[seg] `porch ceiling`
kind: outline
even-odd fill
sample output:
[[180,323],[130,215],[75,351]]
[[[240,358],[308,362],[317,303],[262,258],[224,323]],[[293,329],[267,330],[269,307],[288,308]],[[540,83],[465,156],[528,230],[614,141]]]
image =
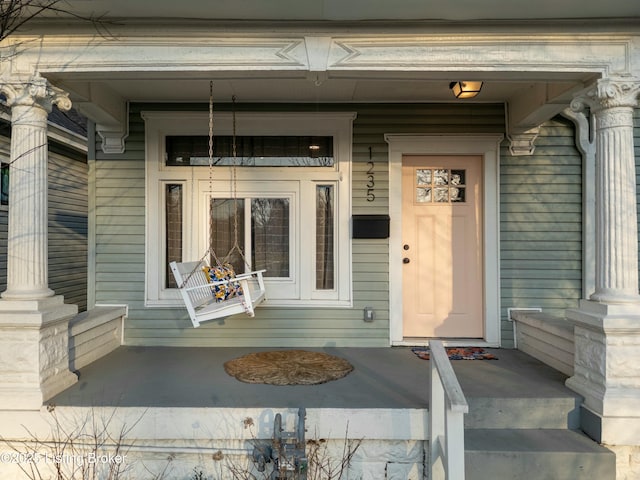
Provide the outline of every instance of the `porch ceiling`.
[[481,94],[469,101],[487,103],[506,103],[513,99],[530,95],[537,88],[542,88],[550,92],[568,92],[589,85],[597,76],[595,72],[539,72],[421,71],[398,71],[365,70],[312,72],[306,71],[249,70],[245,71],[198,71],[178,72],[154,71],[124,72],[120,71],[96,72],[58,72],[45,74],[52,82],[70,92],[73,100],[81,99],[83,92],[103,88],[118,98],[133,102],[207,102],[209,93],[209,82],[213,79],[215,86],[215,96],[218,101],[228,102],[234,94],[241,103],[376,103],[465,102],[454,98],[449,87],[450,82],[462,80],[480,80],[484,82]]
[[[104,21],[104,33],[114,41],[122,34],[142,37],[163,35],[179,44],[186,38],[199,35],[204,38],[214,32],[231,37],[259,35],[268,38],[337,36],[341,38],[372,38],[400,33],[417,37],[439,35],[441,44],[451,35],[474,36],[477,43],[487,38],[487,51],[496,50],[486,35],[500,33],[508,35],[525,35],[519,40],[525,42],[546,34],[620,33],[639,30],[633,19],[640,18],[640,3],[627,0],[611,0],[605,3],[576,0],[543,0],[534,4],[527,0],[446,1],[402,0],[393,1],[375,0],[220,0],[213,2],[206,0],[155,0],[150,10],[147,2],[124,0],[67,0],[70,12]],[[253,64],[244,71],[235,65],[228,70],[206,68],[182,69],[172,72],[159,63],[156,70],[146,67],[136,72],[110,71],[83,73],[77,70],[47,74],[54,83],[59,83],[71,92],[87,90],[102,82],[121,99],[128,101],[155,102],[201,102],[208,97],[208,80],[216,79],[216,96],[221,99],[229,99],[234,95],[242,102],[449,102],[454,100],[448,85],[453,80],[484,80],[483,92],[474,101],[504,104],[537,88],[566,91],[589,84],[597,76],[592,69],[557,72],[520,69],[489,72],[487,68],[472,68],[466,73],[460,65],[438,69],[429,68],[419,71],[409,65],[393,70],[378,65],[370,70],[365,67],[324,70],[318,78],[313,71],[267,66],[269,60],[265,58],[265,68],[255,68],[262,63]],[[46,11],[33,25],[33,30],[53,28],[65,36],[67,19]],[[73,28],[82,28],[75,21]]]
[[[509,132],[527,131],[565,108],[575,92],[590,84],[604,72],[637,69],[629,60],[630,48],[612,41],[583,55],[580,43],[585,34],[594,36],[596,43],[608,35],[637,33],[640,3],[621,0],[606,2],[558,1],[542,0],[534,5],[526,0],[448,1],[399,0],[393,2],[377,0],[222,0],[214,2],[203,0],[156,0],[150,10],[147,2],[116,0],[68,0],[70,12],[103,20],[107,39],[91,38],[93,26],[58,16],[41,18],[26,28],[25,35],[50,32],[53,43],[45,43],[55,58],[48,66],[41,64],[43,57],[36,55],[30,61],[57,86],[69,92],[74,103],[104,131],[126,132],[126,102],[207,102],[209,81],[214,79],[217,102],[228,102],[234,94],[241,103],[382,103],[461,102],[452,96],[448,83],[460,80],[484,80],[483,92],[469,102],[500,103],[509,104]],[[74,30],[90,39],[86,51],[69,32]],[[55,46],[68,40],[75,50],[67,55]],[[521,46],[531,42],[532,57]],[[466,44],[450,40],[457,37],[471,41]],[[573,52],[573,58],[563,54],[563,49]],[[109,49],[119,41],[122,49]],[[401,50],[395,50],[397,41],[402,43]]]
[[[254,72],[250,75],[237,73],[232,77],[209,72],[205,75],[194,73],[179,75],[168,78],[164,75],[157,76],[141,75],[126,76],[109,74],[94,75],[91,80],[80,80],[77,75],[48,75],[52,82],[72,92],[85,90],[90,85],[103,84],[120,97],[133,102],[208,102],[209,82],[213,79],[217,101],[228,102],[234,94],[241,103],[326,103],[437,102],[455,102],[449,87],[450,81],[465,80],[485,80],[484,85],[480,95],[473,101],[488,103],[502,103],[519,94],[524,94],[535,86],[536,82],[529,80],[484,79],[478,74],[448,74],[448,78],[435,78],[425,75],[421,78],[415,75],[399,73],[390,77],[385,75],[360,73],[347,76],[327,76],[318,85],[314,79],[305,74]],[[579,78],[572,81],[553,82],[569,88],[577,82],[582,85],[587,79]]]
[[443,0],[434,0],[427,2],[422,0],[273,0],[266,2],[262,0],[189,0],[178,2],[171,0],[154,0],[151,7],[149,2],[125,0],[67,0],[71,10],[86,15],[104,15],[111,18],[188,18],[226,20],[232,19],[253,20],[355,21],[368,20],[440,20],[451,21],[493,19],[499,20],[516,19],[575,19],[626,18],[640,15],[640,3],[630,0],[610,0],[606,2],[575,0],[541,0],[534,2],[527,0],[461,0],[454,2]]
[[[79,110],[98,124],[98,131],[126,131],[126,102],[191,103],[207,103],[209,95],[209,81],[214,80],[214,100],[219,103],[230,102],[234,95],[239,103],[302,103],[313,104],[346,103],[496,103],[509,105],[509,132],[516,133],[533,128],[566,108],[573,94],[593,82],[599,75],[595,72],[576,71],[566,72],[505,71],[501,72],[479,71],[398,71],[357,70],[349,71],[279,71],[275,70],[171,72],[167,71],[49,72],[45,74],[53,83],[70,93],[70,98]],[[481,93],[473,99],[456,100],[449,87],[451,81],[480,80],[484,82]]]

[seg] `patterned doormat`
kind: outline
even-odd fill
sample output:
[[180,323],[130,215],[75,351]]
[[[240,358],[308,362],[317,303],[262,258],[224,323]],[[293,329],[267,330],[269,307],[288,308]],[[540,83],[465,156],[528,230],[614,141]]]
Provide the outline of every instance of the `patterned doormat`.
[[[445,349],[450,360],[499,360],[496,356],[479,347],[447,347]],[[429,347],[415,347],[411,350],[420,358],[426,360],[430,360],[430,351]]]
[[243,382],[248,383],[278,385],[312,385],[324,383],[344,377],[353,370],[353,366],[347,361],[341,358],[320,352],[314,352],[302,350],[282,350],[253,353],[229,361],[224,364],[225,371],[230,375]]

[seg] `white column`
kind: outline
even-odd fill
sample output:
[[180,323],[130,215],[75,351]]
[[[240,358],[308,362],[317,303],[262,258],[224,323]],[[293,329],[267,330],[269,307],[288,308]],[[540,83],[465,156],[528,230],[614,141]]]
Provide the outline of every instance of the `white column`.
[[67,95],[61,91],[50,86],[43,77],[33,77],[26,82],[14,83],[6,82],[0,88],[7,98],[7,103],[11,110],[12,131],[10,163],[9,209],[7,275],[7,290],[1,294],[3,299],[37,299],[51,296],[55,293],[48,288],[48,236],[47,169],[48,155],[47,132],[47,117],[54,103],[67,110],[71,105]]
[[6,97],[11,110],[12,128],[10,168],[7,281],[7,288],[0,301],[0,409],[39,409],[46,400],[78,380],[69,370],[68,322],[77,312],[77,306],[64,304],[64,299],[48,288],[48,220],[47,183],[48,172],[47,117],[54,103],[64,110],[70,108],[71,104],[66,94],[48,83],[46,79],[37,75],[27,79],[0,78],[0,90]]
[[574,111],[588,105],[596,120],[596,230],[595,234],[596,262],[595,291],[588,300],[581,301],[579,309],[567,311],[567,316],[575,325],[575,343],[574,376],[567,380],[567,385],[584,397],[583,428],[596,439],[612,445],[640,445],[640,317],[640,296],[638,292],[638,248],[636,198],[636,175],[633,140],[633,111],[640,93],[640,78],[608,78],[599,80],[595,86],[571,103]]
[[588,105],[595,116],[596,133],[596,285],[591,300],[608,303],[640,303],[638,291],[638,249],[636,195],[636,179],[633,137],[633,110],[640,92],[640,83],[632,81],[601,79],[596,87],[574,101],[572,108],[582,104]]

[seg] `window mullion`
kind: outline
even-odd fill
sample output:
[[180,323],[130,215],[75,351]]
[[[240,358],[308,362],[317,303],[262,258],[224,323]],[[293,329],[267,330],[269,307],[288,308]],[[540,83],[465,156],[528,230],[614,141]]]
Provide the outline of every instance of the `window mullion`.
[[300,263],[298,270],[300,279],[301,295],[301,300],[307,300],[312,299],[315,282],[315,263],[316,247],[314,239],[316,234],[315,213],[315,182],[302,182],[301,186],[300,215],[299,213],[300,225],[300,233],[298,247],[298,259]]
[[244,211],[246,212],[244,216],[244,247],[243,252],[245,260],[245,271],[249,271],[253,270],[252,257],[253,247],[252,238],[252,217],[253,213],[251,209],[251,198],[244,198]]

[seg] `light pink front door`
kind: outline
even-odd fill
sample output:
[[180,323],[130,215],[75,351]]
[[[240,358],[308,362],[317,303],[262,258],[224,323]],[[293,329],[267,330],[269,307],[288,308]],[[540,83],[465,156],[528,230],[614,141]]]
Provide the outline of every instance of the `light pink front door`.
[[408,155],[403,157],[402,170],[403,280],[403,338],[482,338],[484,329],[483,307],[482,214],[482,156],[422,156]]

